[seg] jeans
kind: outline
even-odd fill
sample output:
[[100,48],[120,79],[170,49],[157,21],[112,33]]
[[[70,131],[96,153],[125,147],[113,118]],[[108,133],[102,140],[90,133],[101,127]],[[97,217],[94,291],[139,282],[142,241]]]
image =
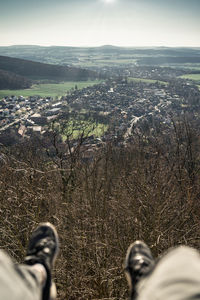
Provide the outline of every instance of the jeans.
[[[170,251],[160,259],[152,273],[148,277],[141,279],[137,287],[138,295],[137,300],[191,300],[200,299],[200,256],[197,250],[183,246],[174,249]],[[42,290],[46,277],[46,271],[42,265],[38,264],[31,266],[20,264],[17,265],[13,263],[11,259],[4,251],[0,250],[0,300],[42,300]]]
[[185,246],[181,246],[171,250],[159,260],[155,268],[151,274],[145,278],[140,281],[137,287],[138,296],[136,300],[183,300],[200,299],[200,255],[197,250]]
[[38,264],[31,266],[20,264],[14,264],[9,256],[2,250],[0,250],[0,300],[42,300],[42,291],[43,285],[46,279],[46,273],[45,269],[42,265]]

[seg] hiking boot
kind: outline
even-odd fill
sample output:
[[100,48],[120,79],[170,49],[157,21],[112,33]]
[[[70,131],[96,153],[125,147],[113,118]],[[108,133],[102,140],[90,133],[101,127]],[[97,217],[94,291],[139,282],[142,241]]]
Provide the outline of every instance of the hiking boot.
[[152,270],[155,264],[153,257],[149,248],[144,242],[140,241],[137,241],[132,244],[128,248],[125,260],[124,268],[130,289],[131,295],[131,300],[136,299],[137,295],[136,286],[139,281],[142,277],[147,276]]
[[59,247],[58,236],[57,232],[55,228],[52,224],[48,223],[41,223],[33,232],[29,242],[27,253],[25,260],[25,264],[30,265],[38,264],[42,264],[46,269],[47,277],[45,284],[43,288],[42,299],[45,300],[55,299],[56,295],[53,296],[52,293],[56,294],[55,291],[56,290],[55,285],[52,281],[51,276],[51,271],[53,267],[58,253]]

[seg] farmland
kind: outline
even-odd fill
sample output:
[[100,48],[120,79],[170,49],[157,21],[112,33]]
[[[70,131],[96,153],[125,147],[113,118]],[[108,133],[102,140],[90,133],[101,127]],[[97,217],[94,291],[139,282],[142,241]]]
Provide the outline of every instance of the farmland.
[[130,76],[129,81],[141,82],[148,83],[154,83],[159,82],[160,84],[167,85],[168,83],[164,81],[160,81],[152,79],[141,78],[131,77]]
[[200,73],[198,74],[186,74],[181,76],[181,78],[188,79],[196,81],[200,81]]
[[33,85],[30,89],[16,90],[0,90],[0,98],[2,97],[14,95],[18,96],[23,95],[24,97],[28,97],[34,95],[39,95],[42,97],[49,97],[47,96],[54,97],[59,97],[66,94],[69,91],[75,88],[76,85],[78,89],[81,89],[85,87],[91,86],[95,84],[97,84],[101,81],[96,80],[94,81],[89,81],[69,82],[65,82],[54,84],[45,84]]
[[[63,140],[66,140],[67,138],[68,137],[74,139],[78,138],[83,132],[85,137],[94,135],[96,137],[100,137],[105,134],[105,133],[108,129],[108,125],[103,124],[101,123],[97,123],[91,120],[79,120],[71,119],[71,120],[67,122],[62,132],[59,130],[62,136]],[[57,124],[57,128],[59,129],[59,124]]]

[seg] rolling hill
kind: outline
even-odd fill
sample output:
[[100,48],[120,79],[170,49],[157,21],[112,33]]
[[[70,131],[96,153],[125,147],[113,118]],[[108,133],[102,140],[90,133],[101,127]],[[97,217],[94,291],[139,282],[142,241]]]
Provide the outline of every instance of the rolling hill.
[[[153,58],[156,64],[160,63],[157,59],[161,58],[161,63],[168,61],[174,63],[175,59],[180,57],[184,59],[180,62],[189,62],[187,61],[198,62],[200,55],[200,48],[193,48],[179,47],[175,48],[169,47],[119,47],[110,45],[106,45],[98,47],[80,47],[58,46],[52,46],[44,47],[46,46],[28,45],[16,45],[12,46],[0,46],[0,55],[1,55],[34,61],[50,64],[66,66],[67,65],[72,65],[81,67],[83,62],[93,61],[97,60],[97,66],[99,57],[107,57],[120,59],[121,56],[126,56],[132,59],[136,59],[140,63],[145,64],[143,63],[152,64],[151,58]],[[140,60],[144,57],[144,61]]]
[[0,69],[6,71],[12,72],[18,75],[27,77],[35,79],[39,79],[43,78],[48,79],[52,79],[60,81],[64,80],[65,81],[82,81],[90,79],[94,79],[98,77],[97,73],[84,69],[66,66],[54,65],[27,60],[9,57],[7,56],[0,56]]

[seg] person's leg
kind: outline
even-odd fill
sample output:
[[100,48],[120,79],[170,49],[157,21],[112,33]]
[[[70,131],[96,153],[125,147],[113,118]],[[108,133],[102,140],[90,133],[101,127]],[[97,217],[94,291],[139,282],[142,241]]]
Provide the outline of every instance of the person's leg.
[[[148,252],[149,248],[143,243],[139,241],[131,245],[128,250],[125,262],[125,270],[129,275],[131,279],[131,299],[144,300],[183,300],[200,299],[200,256],[197,250],[185,246],[172,249],[166,254],[154,265],[149,262],[149,271],[147,262],[147,273],[145,270],[143,262],[148,256]],[[142,246],[141,249],[135,246],[138,242]],[[137,259],[137,257],[141,257],[141,259]]]
[[31,236],[24,264],[14,264],[10,257],[2,250],[0,252],[0,299],[7,300],[48,300],[55,299],[56,295],[55,283],[52,284],[51,275],[51,271],[55,261],[58,251],[58,236],[55,227],[49,223],[43,223],[38,226]]
[[52,224],[48,223],[42,223],[34,230],[30,239],[26,257],[25,258],[25,262],[29,267],[31,266],[36,267],[36,265],[41,264],[41,266],[45,268],[46,274],[46,279],[42,291],[42,300],[48,300],[55,299],[56,295],[56,288],[54,283],[52,280],[51,272],[58,254],[59,248],[58,234],[55,228]]
[[172,250],[171,250],[165,255],[161,258],[156,267],[152,273],[148,278],[144,279],[139,283],[138,288],[139,300],[149,300],[153,299],[172,300],[183,300],[200,299],[200,256],[197,250],[185,246],[181,246]]
[[44,284],[46,275],[46,271],[42,265],[37,265],[37,267],[31,266],[31,267],[24,265],[20,265],[14,264],[10,257],[3,251],[1,249],[0,254],[0,299],[7,300],[23,300],[21,299],[28,300],[41,300],[42,294],[42,288]]

